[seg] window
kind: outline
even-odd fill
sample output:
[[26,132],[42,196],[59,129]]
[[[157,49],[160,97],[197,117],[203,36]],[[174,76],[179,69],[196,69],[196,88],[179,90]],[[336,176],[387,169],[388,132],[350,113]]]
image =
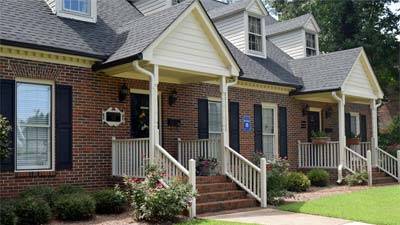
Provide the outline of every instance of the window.
[[263,104],[262,111],[262,125],[263,147],[263,152],[267,159],[267,160],[271,160],[275,158],[276,153],[277,141],[277,109],[276,105],[272,104]]
[[172,0],[172,5],[175,5],[184,1],[185,0]]
[[359,135],[360,133],[360,128],[359,113],[351,112],[350,115],[350,127],[351,133],[353,133],[355,135]]
[[88,14],[90,14],[90,0],[63,0],[63,10],[68,11],[79,13]]
[[249,50],[258,52],[262,52],[263,51],[262,40],[261,20],[262,19],[250,16],[248,18],[248,44]]
[[30,170],[51,169],[52,122],[52,86],[50,85],[17,82],[16,93],[17,98],[16,105],[16,170]]
[[317,54],[316,43],[316,34],[306,33],[306,55],[307,57],[316,55]]
[[222,102],[210,101],[208,103],[208,116],[209,138],[212,139],[216,139],[221,137],[222,126],[221,122],[222,118],[221,103]]

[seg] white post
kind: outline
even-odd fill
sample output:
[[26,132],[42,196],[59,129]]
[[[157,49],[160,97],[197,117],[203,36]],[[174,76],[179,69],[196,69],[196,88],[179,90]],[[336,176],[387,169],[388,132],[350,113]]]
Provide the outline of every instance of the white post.
[[229,146],[229,130],[228,126],[229,122],[228,99],[228,87],[226,81],[226,77],[221,77],[220,80],[221,103],[222,128],[221,141],[221,150],[220,154],[222,155],[221,160],[222,158],[222,170],[224,175],[225,173],[226,175],[228,166],[227,165],[227,157],[228,159],[227,153],[225,150],[225,146]]
[[182,151],[181,144],[182,146],[181,139],[182,138],[178,138],[177,140],[178,144],[178,161],[182,164],[183,164],[182,161]]
[[345,147],[346,143],[345,128],[345,96],[346,95],[342,94],[342,101],[338,102],[338,106],[339,122],[339,154],[340,164],[343,165],[344,165],[345,161]]
[[[196,162],[194,159],[190,159],[189,162],[189,183],[192,187],[192,191],[195,192],[196,190]],[[193,196],[192,203],[190,210],[190,217],[192,218],[196,217],[196,198],[194,197]]]
[[377,153],[378,141],[378,137],[377,118],[377,107],[375,99],[372,99],[370,104],[371,112],[372,133],[371,143],[372,157],[372,162],[374,167],[378,166]]
[[159,73],[158,65],[154,65],[153,77],[150,79],[149,84],[150,93],[149,100],[149,106],[150,104],[149,111],[150,112],[149,119],[149,151],[150,163],[154,163],[154,157],[155,145],[159,143],[158,136],[159,138],[158,131],[158,102],[157,97],[158,93]]
[[266,164],[266,160],[265,158],[261,158],[260,161],[261,177],[260,181],[261,183],[260,188],[261,186],[261,206],[262,208],[266,208],[267,206],[267,173]]
[[372,157],[371,150],[368,150],[367,153],[367,164],[368,180],[368,185],[371,186],[372,186]]
[[397,160],[398,174],[397,173],[398,177],[398,181],[400,184],[400,150],[398,150],[397,153]]

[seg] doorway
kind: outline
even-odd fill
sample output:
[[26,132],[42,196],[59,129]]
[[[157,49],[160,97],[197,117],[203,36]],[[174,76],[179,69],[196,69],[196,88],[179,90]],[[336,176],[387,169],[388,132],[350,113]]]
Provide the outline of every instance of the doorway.
[[307,114],[308,134],[308,141],[311,142],[312,132],[320,131],[321,124],[320,123],[320,112],[309,111]]

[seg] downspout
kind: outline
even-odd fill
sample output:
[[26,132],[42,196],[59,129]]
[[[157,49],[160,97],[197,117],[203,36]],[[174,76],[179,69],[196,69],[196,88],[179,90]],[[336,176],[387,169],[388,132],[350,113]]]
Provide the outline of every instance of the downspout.
[[343,135],[342,132],[343,132],[341,126],[340,128],[340,123],[341,125],[343,118],[344,112],[341,110],[345,110],[344,109],[343,105],[345,104],[344,101],[344,99],[338,97],[335,91],[332,92],[332,97],[338,102],[338,106],[339,110],[338,109],[339,123],[339,155],[340,163],[338,167],[338,178],[337,183],[340,184],[343,182],[343,172],[344,164],[343,166],[344,161],[343,149],[344,147],[342,142],[346,140],[341,140]]

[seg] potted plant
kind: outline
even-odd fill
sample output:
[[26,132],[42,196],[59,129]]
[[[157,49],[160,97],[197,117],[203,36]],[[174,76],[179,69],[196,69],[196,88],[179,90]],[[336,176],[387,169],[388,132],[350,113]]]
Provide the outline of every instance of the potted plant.
[[327,142],[331,141],[331,139],[325,131],[312,131],[311,134],[312,138],[311,139],[313,144],[326,144]]
[[196,175],[199,176],[211,176],[216,175],[216,169],[218,165],[218,162],[216,158],[209,158],[199,157],[197,160],[196,165]]
[[355,135],[354,133],[350,132],[350,134],[345,138],[347,138],[346,141],[347,145],[359,145],[361,140],[360,135],[361,134]]

